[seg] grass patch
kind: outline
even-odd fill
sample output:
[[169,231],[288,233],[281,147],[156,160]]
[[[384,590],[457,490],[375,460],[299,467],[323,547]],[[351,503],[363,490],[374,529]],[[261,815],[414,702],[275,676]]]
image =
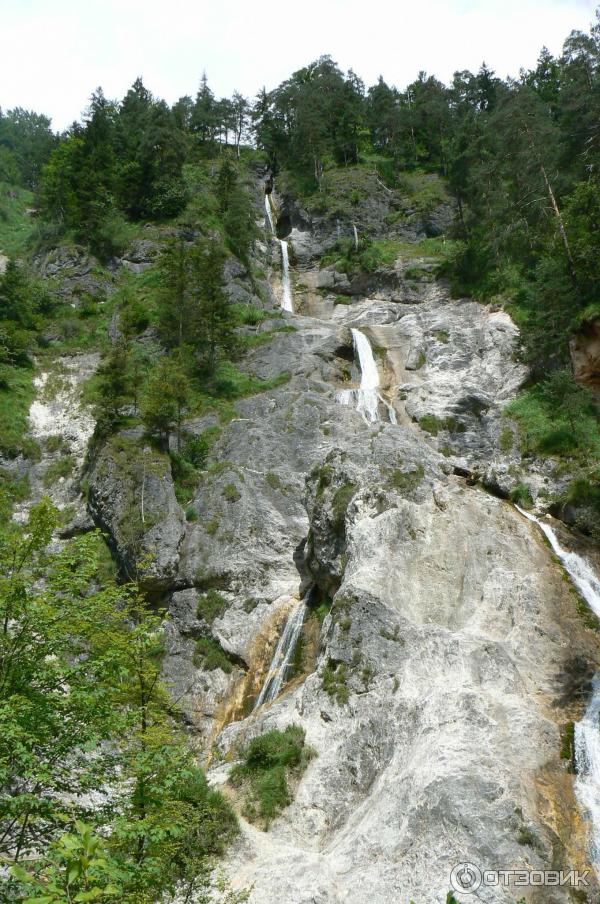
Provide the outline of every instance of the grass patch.
[[347,683],[348,678],[346,665],[343,663],[335,663],[329,662],[324,669],[322,675],[323,688],[328,695],[335,699],[338,705],[342,706],[348,703],[350,693]]
[[16,456],[20,450],[27,425],[28,412],[31,404],[35,397],[35,389],[33,383],[33,370],[22,368],[17,368],[6,365],[2,367],[0,389],[0,451],[11,457]]
[[343,532],[347,510],[357,490],[357,486],[353,483],[346,483],[335,491],[332,501],[331,510],[332,514],[331,521],[333,529],[339,533]]
[[222,496],[229,502],[234,503],[238,501],[241,497],[241,495],[235,484],[229,483],[223,487],[222,492]]
[[513,430],[509,426],[505,425],[502,429],[499,440],[500,450],[505,453],[511,452],[514,446],[515,438]]
[[531,508],[533,505],[533,499],[530,488],[527,484],[520,482],[509,492],[509,497],[512,502],[523,508]]
[[221,617],[226,610],[228,605],[227,601],[217,590],[211,589],[198,597],[197,612],[197,617],[203,620],[209,624],[213,623],[215,619]]
[[394,469],[390,474],[387,481],[388,487],[395,490],[400,493],[407,493],[415,489],[422,482],[424,475],[424,469],[421,463],[415,469],[411,470]]
[[215,380],[215,395],[227,399],[235,399],[265,391],[274,389],[288,382],[291,378],[291,374],[287,372],[282,373],[273,378],[264,380],[246,372],[240,371],[231,361],[222,361],[217,369]]
[[227,674],[231,674],[233,667],[232,663],[226,653],[217,641],[211,637],[202,637],[197,640],[194,651],[193,659],[195,667],[208,671],[212,671],[220,669]]
[[0,251],[10,256],[21,254],[26,248],[35,229],[36,223],[35,218],[26,212],[26,208],[33,208],[35,204],[35,197],[33,193],[23,188],[0,182]]
[[442,418],[432,414],[427,414],[418,419],[419,426],[426,432],[436,437],[440,431],[447,431],[451,433],[460,433],[465,432],[466,428],[455,416],[449,416]]
[[274,818],[282,812],[293,800],[288,781],[290,777],[299,777],[315,753],[305,743],[305,732],[300,726],[290,725],[283,731],[273,729],[251,740],[240,752],[242,761],[232,769],[229,780],[232,785],[245,790],[243,813],[250,821],[261,823],[266,830]]
[[50,463],[44,475],[43,480],[44,486],[49,487],[55,482],[60,479],[69,477],[73,473],[74,465],[74,458],[70,455],[64,455]]

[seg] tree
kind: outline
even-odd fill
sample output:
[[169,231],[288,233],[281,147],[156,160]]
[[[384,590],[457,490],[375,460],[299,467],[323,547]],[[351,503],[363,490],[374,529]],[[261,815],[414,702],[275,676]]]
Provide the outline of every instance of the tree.
[[156,437],[162,449],[168,450],[170,433],[176,429],[177,449],[180,450],[181,426],[190,401],[190,385],[184,370],[179,361],[165,356],[160,359],[146,386],[141,402],[142,419],[148,431]]
[[223,272],[226,256],[220,243],[212,239],[197,242],[190,251],[191,290],[197,301],[190,325],[190,337],[192,350],[202,366],[211,378],[214,374],[220,353],[230,353],[236,346],[235,328],[236,322],[235,314],[223,291]]

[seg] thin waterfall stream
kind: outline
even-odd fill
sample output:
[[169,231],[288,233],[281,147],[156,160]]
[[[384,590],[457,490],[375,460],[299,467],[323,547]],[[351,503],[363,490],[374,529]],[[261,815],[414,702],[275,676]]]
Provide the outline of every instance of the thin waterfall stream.
[[346,406],[356,405],[356,409],[368,422],[375,423],[380,421],[379,410],[380,402],[387,409],[390,422],[396,425],[397,421],[395,410],[382,397],[379,391],[380,381],[379,373],[371,345],[366,335],[357,329],[351,328],[355,353],[358,358],[361,375],[360,387],[356,389],[338,391],[336,398],[339,403]]
[[279,242],[282,258],[282,293],[281,306],[285,311],[294,312],[291,284],[289,257],[289,248],[288,244],[285,240],[277,238],[270,197],[270,194],[265,194],[265,207],[268,221],[272,232]]
[[280,693],[288,675],[298,640],[305,620],[307,605],[307,601],[305,597],[296,603],[288,616],[274,652],[267,675],[253,709],[258,708],[265,703],[273,701]]
[[[590,821],[590,855],[594,866],[600,876],[600,673],[596,673],[592,683],[592,694],[583,718],[574,725],[574,746],[576,777],[574,785],[577,798],[582,809]],[[574,585],[594,613],[600,618],[600,580],[587,560],[576,553],[567,551],[561,545],[553,529],[544,521],[516,506],[519,512],[529,520],[538,525],[550,543],[552,548],[564,567]]]

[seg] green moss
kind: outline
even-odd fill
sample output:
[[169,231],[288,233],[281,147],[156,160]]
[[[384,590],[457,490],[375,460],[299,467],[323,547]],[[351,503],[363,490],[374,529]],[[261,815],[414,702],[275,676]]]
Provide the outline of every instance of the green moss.
[[283,492],[287,492],[287,487],[276,473],[272,471],[268,471],[265,476],[266,481],[270,487],[274,489]]
[[209,589],[206,593],[202,594],[198,597],[197,612],[197,617],[207,622],[208,624],[212,624],[215,619],[221,617],[226,610],[228,605],[227,600],[217,591],[213,589]]
[[346,514],[349,506],[356,492],[357,488],[354,483],[346,483],[336,490],[333,497],[331,506],[332,516],[331,521],[333,529],[337,532],[344,532]]
[[513,430],[509,426],[505,425],[502,429],[499,442],[501,451],[508,454],[513,448],[515,439]]
[[250,821],[263,823],[264,828],[292,802],[292,796],[288,782],[291,777],[297,777],[301,775],[315,752],[305,744],[305,732],[300,726],[290,725],[283,731],[273,729],[253,739],[239,751],[242,762],[235,765],[230,774],[229,780],[232,785],[245,791],[243,813]]
[[464,424],[458,420],[455,416],[448,416],[444,418],[440,418],[432,414],[427,414],[418,419],[419,426],[425,431],[436,437],[440,431],[447,431],[450,433],[460,433],[465,432],[466,428]]
[[227,674],[231,673],[233,667],[232,663],[224,650],[214,638],[210,637],[201,637],[196,642],[193,659],[195,666],[207,671],[212,671],[220,669]]
[[569,761],[571,771],[574,770],[575,757],[574,742],[574,722],[570,721],[565,725],[561,734],[561,747],[560,754],[561,758]]

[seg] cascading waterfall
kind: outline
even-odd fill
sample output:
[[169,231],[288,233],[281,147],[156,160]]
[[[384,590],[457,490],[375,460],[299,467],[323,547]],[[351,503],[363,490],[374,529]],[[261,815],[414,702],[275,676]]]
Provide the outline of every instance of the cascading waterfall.
[[576,553],[567,551],[562,548],[553,530],[550,526],[533,515],[516,506],[519,512],[529,520],[537,524],[549,541],[553,550],[565,568],[576,588],[584,598],[594,613],[600,618],[600,580],[586,560]]
[[305,619],[307,606],[306,597],[295,605],[288,617],[279,639],[264,683],[254,707],[256,709],[265,703],[273,701],[281,691],[289,672],[290,666]]
[[584,812],[588,814],[591,822],[591,833],[590,854],[593,865],[600,873],[600,675],[596,674],[592,684],[592,696],[582,720],[576,723],[574,727],[575,764],[577,774],[575,782],[575,791],[580,805]]
[[[281,306],[285,311],[293,312],[293,306],[289,259],[289,249],[288,244],[285,240],[277,239],[280,245],[282,257],[282,295]],[[265,194],[265,207],[269,224],[274,236],[276,233],[270,198],[270,194]]]
[[382,397],[379,391],[380,380],[377,366],[370,343],[366,335],[357,329],[351,328],[355,352],[358,358],[361,375],[360,388],[352,390],[341,390],[336,397],[342,405],[349,406],[355,403],[357,411],[361,413],[366,420],[373,423],[380,421],[379,412],[380,401],[387,409],[390,422],[396,425],[397,421],[395,411]]
[[[592,684],[592,695],[584,716],[574,727],[574,745],[576,773],[575,790],[580,805],[591,821],[591,835],[590,855],[596,869],[600,874],[600,674],[595,674]],[[558,540],[555,533],[549,525],[517,506],[518,510],[529,520],[537,524],[549,541],[553,550],[565,568],[574,585],[581,594],[592,611],[600,618],[600,580],[586,560],[578,554],[564,550]]]

